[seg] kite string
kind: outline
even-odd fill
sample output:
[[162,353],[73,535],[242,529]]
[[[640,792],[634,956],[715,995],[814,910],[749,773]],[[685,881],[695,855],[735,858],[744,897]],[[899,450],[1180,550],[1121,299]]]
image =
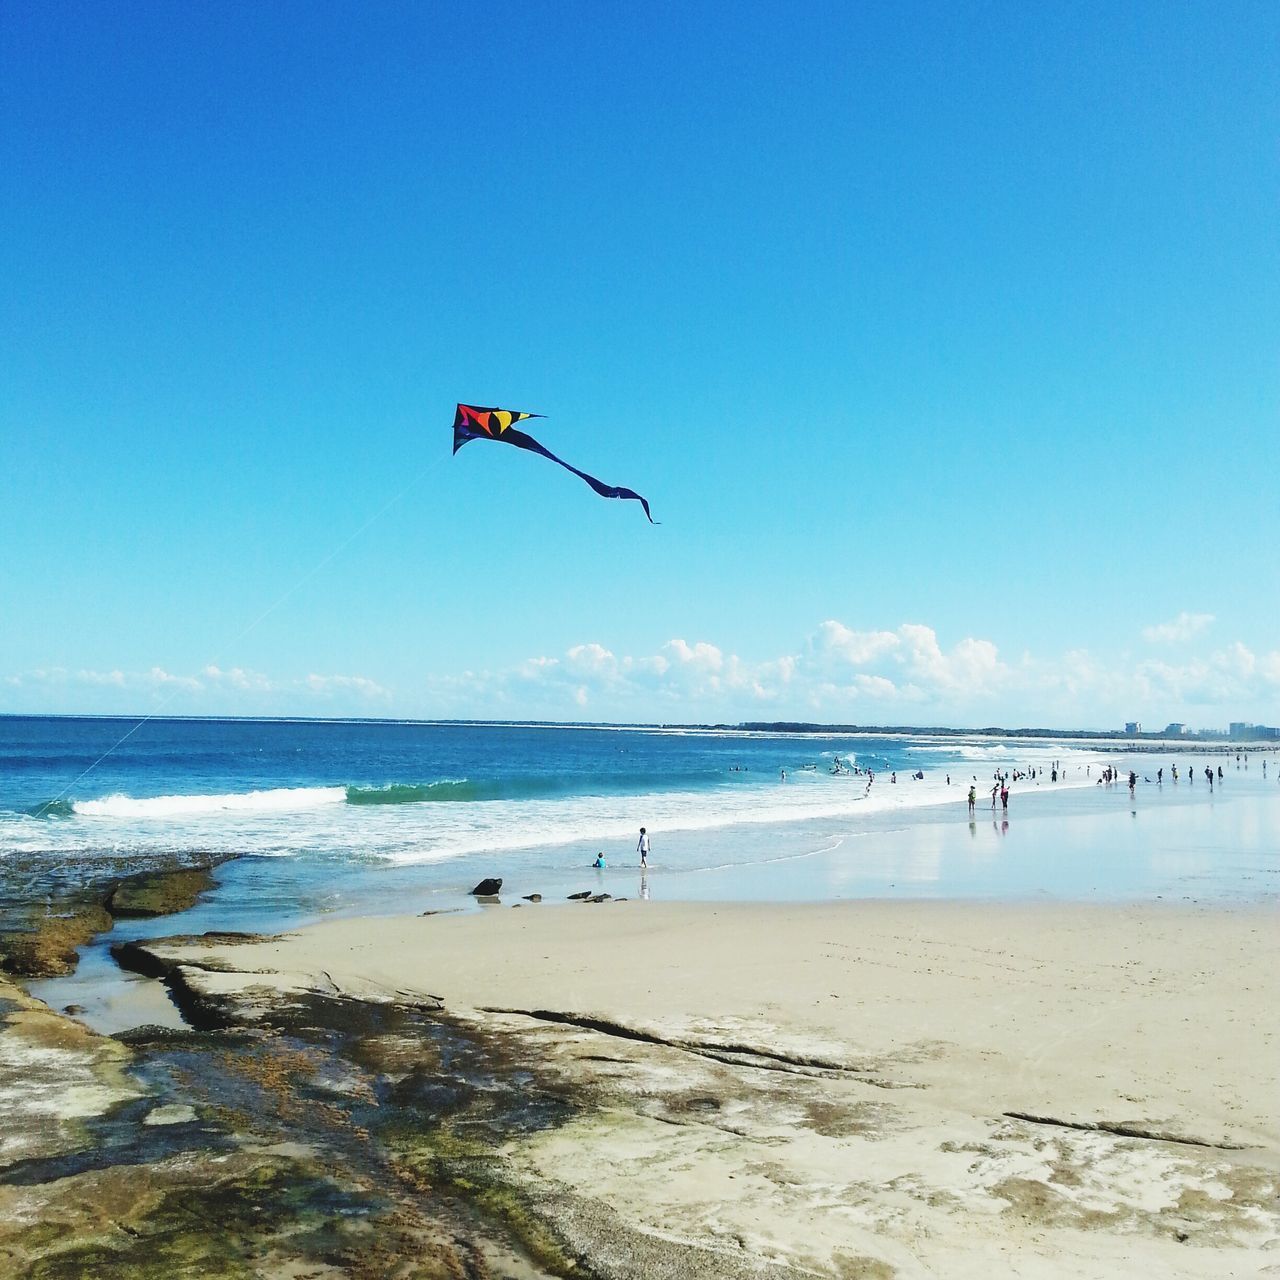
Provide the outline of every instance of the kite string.
[[[217,666],[225,652],[241,641],[288,599],[346,549],[349,545],[402,499],[443,461],[437,458],[411,479],[408,483],[319,561],[237,634],[221,646],[218,655],[205,664],[206,668]],[[133,724],[130,729],[51,799],[45,802],[35,813],[36,818],[42,817],[84,779],[113,754],[140,729],[152,720],[159,717],[177,694],[178,688],[173,688],[161,701],[153,711]]]

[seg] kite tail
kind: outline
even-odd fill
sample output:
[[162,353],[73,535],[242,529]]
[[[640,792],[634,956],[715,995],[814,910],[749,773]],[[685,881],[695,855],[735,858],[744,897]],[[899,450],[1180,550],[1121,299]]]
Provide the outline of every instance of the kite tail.
[[524,449],[538,453],[561,466],[582,479],[601,497],[633,499],[640,503],[649,522],[655,525],[659,523],[653,520],[647,500],[632,489],[609,485],[564,461],[527,434],[514,429],[507,429],[502,436],[503,441]]

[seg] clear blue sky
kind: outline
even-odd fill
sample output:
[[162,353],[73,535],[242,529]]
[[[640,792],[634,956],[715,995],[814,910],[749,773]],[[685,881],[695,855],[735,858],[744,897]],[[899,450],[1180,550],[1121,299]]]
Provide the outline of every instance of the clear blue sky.
[[[1280,721],[1280,288],[1280,8],[1271,3],[1105,5],[49,4],[10,0],[0,33],[0,710],[348,714],[683,720],[785,718],[971,724]],[[480,441],[449,457],[453,405],[458,399],[543,412],[539,438],[578,467],[647,494],[660,528],[537,457]]]

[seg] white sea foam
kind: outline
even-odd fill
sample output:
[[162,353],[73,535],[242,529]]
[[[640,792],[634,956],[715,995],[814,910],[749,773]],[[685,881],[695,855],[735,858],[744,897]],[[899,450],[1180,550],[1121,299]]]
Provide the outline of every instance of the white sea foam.
[[318,787],[314,788],[283,788],[248,792],[210,795],[169,795],[147,798],[139,798],[118,794],[95,800],[77,801],[72,806],[75,813],[84,817],[165,819],[236,812],[249,813],[275,813],[303,811],[346,802],[346,789],[342,787]]

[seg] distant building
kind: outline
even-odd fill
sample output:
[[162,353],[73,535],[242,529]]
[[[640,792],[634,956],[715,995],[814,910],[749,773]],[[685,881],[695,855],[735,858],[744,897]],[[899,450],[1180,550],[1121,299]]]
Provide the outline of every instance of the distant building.
[[1230,739],[1239,741],[1258,740],[1275,740],[1280,738],[1280,728],[1247,722],[1231,722],[1228,731]]
[[1124,732],[1128,735],[1136,735],[1142,733],[1142,726],[1140,722],[1126,722]]
[[1177,736],[1184,736],[1189,732],[1189,728],[1187,724],[1182,722],[1171,722],[1166,727],[1163,735],[1172,737]]

